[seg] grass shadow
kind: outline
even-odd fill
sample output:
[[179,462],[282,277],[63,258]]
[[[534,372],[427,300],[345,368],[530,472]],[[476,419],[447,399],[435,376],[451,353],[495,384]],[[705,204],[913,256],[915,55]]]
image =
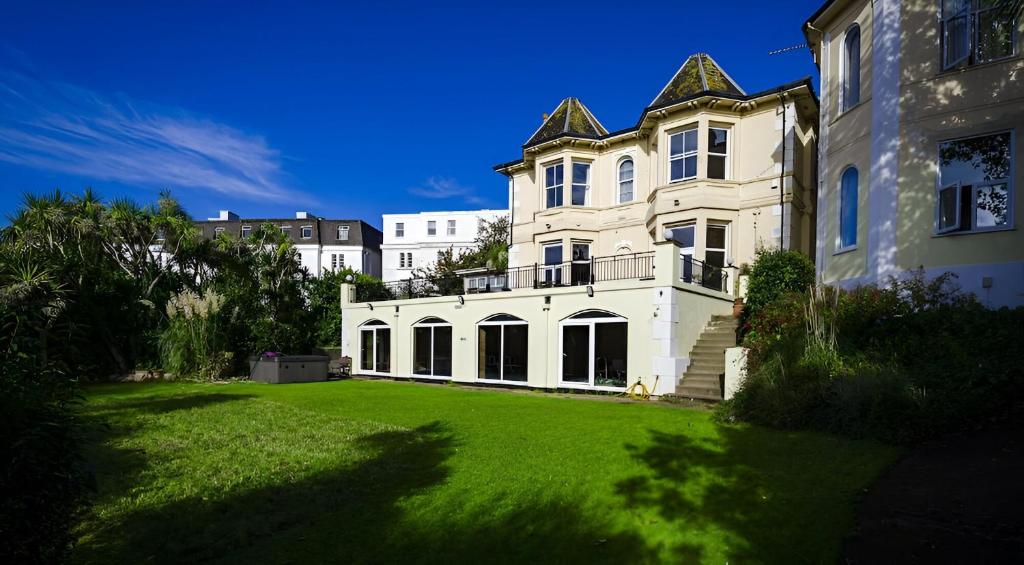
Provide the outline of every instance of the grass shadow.
[[[745,426],[718,426],[716,438],[695,438],[687,434],[650,430],[650,442],[640,446],[627,443],[626,448],[645,468],[644,472],[615,483],[616,491],[628,509],[655,511],[661,519],[698,532],[716,532],[726,540],[722,549],[703,547],[698,538],[671,545],[665,549],[681,561],[786,562],[796,557],[805,562],[835,561],[841,538],[851,525],[850,507],[858,485],[866,484],[879,468],[875,457],[848,458],[855,465],[845,468],[828,458],[839,439],[817,434],[781,434]],[[708,554],[709,549],[723,554]],[[770,441],[773,448],[764,449]]]

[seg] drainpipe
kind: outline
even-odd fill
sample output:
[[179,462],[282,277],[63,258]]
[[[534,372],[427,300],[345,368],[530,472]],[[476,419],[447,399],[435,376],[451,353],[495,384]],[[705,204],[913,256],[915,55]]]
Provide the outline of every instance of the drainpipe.
[[782,108],[782,150],[779,188],[780,192],[780,249],[785,250],[785,226],[784,219],[785,215],[784,192],[785,163],[786,155],[786,116],[785,93],[780,90],[778,95]]

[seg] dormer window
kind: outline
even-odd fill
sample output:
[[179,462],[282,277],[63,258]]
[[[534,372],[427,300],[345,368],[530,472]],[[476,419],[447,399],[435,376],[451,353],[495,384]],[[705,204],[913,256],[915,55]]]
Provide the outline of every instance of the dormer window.
[[302,226],[300,233],[302,239],[311,239],[313,230],[312,226],[306,225],[308,226]]
[[222,227],[217,227],[214,229],[215,237],[221,235],[226,230]]
[[669,136],[670,144],[669,167],[669,174],[670,182],[674,182],[696,178],[697,174],[697,149],[698,131],[696,127]]
[[349,235],[350,227],[348,226],[338,226],[337,231],[337,240],[342,241],[346,241],[349,239]]
[[563,206],[564,165],[560,163],[545,167],[545,188],[546,208],[551,208]]
[[252,231],[252,227],[249,225],[244,225],[242,226],[241,227],[241,236],[242,238],[246,238],[250,236]]

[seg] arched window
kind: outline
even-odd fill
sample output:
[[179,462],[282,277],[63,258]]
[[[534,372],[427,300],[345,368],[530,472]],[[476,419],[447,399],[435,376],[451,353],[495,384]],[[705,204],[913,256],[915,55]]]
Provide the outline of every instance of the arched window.
[[842,102],[844,111],[848,110],[860,102],[860,74],[861,60],[860,29],[857,24],[848,29],[844,42],[843,61],[844,66]]
[[858,185],[859,181],[857,168],[849,167],[842,173],[839,204],[839,221],[838,250],[853,248],[857,242],[857,227]]
[[620,162],[618,168],[618,203],[631,202],[634,198],[634,164],[632,158],[627,157]]
[[561,353],[560,379],[563,386],[578,388],[594,388],[620,390],[626,387],[627,378],[628,323],[625,318],[605,311],[590,310],[578,313],[562,321],[560,325],[560,345]]
[[391,331],[384,321],[376,320],[369,320],[360,326],[359,330],[360,336],[360,369],[365,372],[386,374],[390,372],[390,343]]
[[435,377],[452,377],[452,325],[445,320],[435,317],[427,317],[413,325],[413,375]]
[[522,383],[527,382],[528,352],[528,323],[522,319],[506,314],[496,314],[478,323],[478,379],[485,380]]

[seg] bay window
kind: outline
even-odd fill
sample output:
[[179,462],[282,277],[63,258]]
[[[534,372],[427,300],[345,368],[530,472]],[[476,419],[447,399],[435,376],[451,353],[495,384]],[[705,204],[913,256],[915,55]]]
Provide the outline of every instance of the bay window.
[[632,158],[625,158],[619,163],[618,170],[618,196],[617,201],[619,204],[634,200],[634,164]]
[[564,165],[560,163],[545,167],[545,185],[546,208],[551,208],[563,206],[563,185]]
[[571,206],[586,206],[589,199],[590,175],[590,163],[572,162]]
[[708,131],[708,178],[715,179],[728,179],[728,143],[729,129],[712,127]]
[[698,130],[694,128],[668,136],[670,141],[669,164],[669,180],[673,182],[695,178],[697,174],[697,168]]

